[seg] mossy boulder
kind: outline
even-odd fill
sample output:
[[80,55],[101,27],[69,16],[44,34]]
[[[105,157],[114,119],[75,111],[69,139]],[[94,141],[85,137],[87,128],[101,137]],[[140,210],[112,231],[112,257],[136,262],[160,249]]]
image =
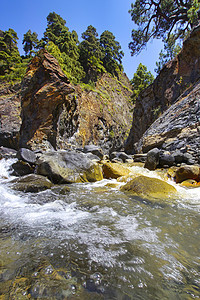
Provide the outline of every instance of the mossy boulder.
[[116,179],[122,176],[125,176],[129,174],[130,172],[130,170],[122,165],[123,164],[117,163],[105,162],[102,167],[103,171],[103,174],[104,178],[108,179],[113,178],[111,179]]
[[38,192],[43,191],[47,189],[50,189],[53,185],[50,180],[43,176],[34,174],[30,174],[19,178],[12,181],[12,188],[15,190],[26,192]]
[[192,179],[198,181],[196,182],[200,181],[200,170],[199,166],[195,165],[184,165],[186,166],[181,166],[181,167],[177,169],[175,175],[176,183],[180,183],[188,179]]
[[146,197],[161,198],[159,199],[167,198],[171,195],[176,194],[176,189],[172,186],[166,182],[156,178],[152,178],[145,176],[138,176],[127,183],[123,186],[122,186],[120,190],[124,192],[129,192],[136,195]]

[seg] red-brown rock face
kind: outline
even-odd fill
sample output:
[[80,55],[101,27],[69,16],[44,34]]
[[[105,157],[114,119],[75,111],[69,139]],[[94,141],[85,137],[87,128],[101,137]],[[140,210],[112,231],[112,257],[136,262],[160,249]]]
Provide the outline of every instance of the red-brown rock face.
[[22,124],[20,132],[20,147],[28,147],[32,149],[42,148],[45,149],[52,146],[56,149],[57,123],[62,107],[62,105],[68,101],[66,96],[74,91],[74,89],[70,84],[67,78],[62,71],[56,59],[45,50],[40,50],[37,56],[34,57],[28,68],[22,84],[22,99],[21,103],[22,113]]
[[177,101],[178,97],[200,78],[200,26],[195,28],[188,39],[184,42],[182,50],[176,58],[166,64],[152,85],[151,85],[141,93],[137,100],[133,115],[133,121],[131,130],[125,146],[127,152],[132,153],[138,147],[134,147],[134,144],[139,141],[143,134],[156,119],[174,103]]

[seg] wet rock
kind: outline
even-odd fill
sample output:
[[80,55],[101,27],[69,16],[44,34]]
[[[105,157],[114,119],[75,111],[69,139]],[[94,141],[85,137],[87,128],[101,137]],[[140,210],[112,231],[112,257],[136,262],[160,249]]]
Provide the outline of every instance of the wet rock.
[[12,185],[11,187],[15,190],[26,192],[32,192],[34,193],[43,191],[47,189],[50,189],[53,185],[50,180],[43,176],[34,174],[30,174],[11,181]]
[[91,153],[96,156],[97,156],[101,159],[103,159],[104,153],[103,155],[103,151],[100,147],[93,145],[86,145],[83,150],[84,153]]
[[104,178],[109,179],[111,178],[116,179],[119,177],[127,175],[130,173],[130,170],[122,165],[123,164],[107,162],[105,163],[104,163],[102,167],[103,171],[103,174]]
[[160,152],[159,157],[159,166],[162,167],[168,167],[168,168],[174,165],[175,164],[175,160],[174,156],[169,153],[164,152]]
[[167,198],[171,195],[176,194],[176,189],[172,186],[166,182],[156,178],[152,178],[144,176],[139,176],[128,182],[128,183],[121,187],[121,191],[128,192],[129,192],[133,194],[145,197],[149,197],[158,198],[160,199]]
[[193,188],[200,187],[200,182],[198,182],[192,179],[187,179],[189,180],[186,180],[180,183],[182,184],[179,185],[189,188]]
[[200,181],[200,170],[199,166],[194,165],[190,166],[191,165],[186,165],[184,166],[180,166],[182,167],[178,168],[175,174],[176,183],[180,183],[188,179],[192,179],[198,181]]
[[88,158],[86,154],[73,151],[56,151],[52,152],[48,152],[41,155],[37,163],[37,174],[43,175],[48,177],[52,182],[57,184],[63,183],[86,182],[93,182],[98,181],[103,179],[103,177],[100,165],[94,162]]
[[17,176],[22,176],[27,175],[33,173],[34,173],[34,169],[33,166],[32,166],[27,162],[20,160],[16,161],[18,162],[12,164],[11,169],[13,170],[12,175]]
[[135,154],[133,155],[134,159],[134,162],[140,162],[144,163],[145,162],[147,157],[147,153],[143,153],[145,154],[142,153],[140,154]]
[[24,148],[20,148],[17,153],[17,155],[16,155],[19,160],[22,160],[31,164],[35,164],[36,162],[36,154],[32,151],[28,149]]
[[70,189],[68,185],[56,185],[52,187],[51,190],[57,194],[66,195],[70,192]]
[[172,154],[174,158],[176,164],[179,164],[183,162],[184,161],[184,157],[183,153],[179,150],[175,151],[172,153]]
[[189,153],[184,153],[183,156],[183,161],[188,164],[191,165],[195,164],[195,160],[193,156]]
[[118,162],[116,161],[120,162],[124,162],[124,163],[128,160],[133,161],[133,159],[131,155],[125,154],[127,153],[120,151],[122,152],[113,152],[110,154],[110,158],[112,161],[113,162],[115,161]]
[[158,165],[159,165],[159,156],[160,150],[156,148],[155,148],[151,150],[147,153],[147,155],[144,167],[150,170],[155,170]]
[[7,158],[5,159],[10,158],[15,158],[17,153],[17,151],[13,149],[1,146],[0,149],[0,158]]

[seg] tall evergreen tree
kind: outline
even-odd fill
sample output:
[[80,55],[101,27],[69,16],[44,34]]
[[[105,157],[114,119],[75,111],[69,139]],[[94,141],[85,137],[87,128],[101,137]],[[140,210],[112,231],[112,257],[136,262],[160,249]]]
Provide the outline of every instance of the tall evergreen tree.
[[[75,83],[81,80],[82,77],[84,77],[84,73],[83,68],[80,63],[79,60],[78,37],[77,33],[74,31],[70,32],[68,27],[65,26],[66,22],[61,16],[54,12],[47,15],[47,26],[46,30],[44,34],[43,42],[45,42],[48,49],[53,49],[51,43],[57,46],[61,54],[65,67],[63,70],[65,70],[65,74],[67,72],[69,79]],[[40,45],[42,44],[40,41]],[[55,54],[55,48],[54,51]]]
[[97,34],[96,28],[91,25],[87,27],[86,31],[82,33],[82,37],[83,41],[79,44],[80,56],[79,61],[80,59],[81,64],[83,67],[86,74],[84,81],[87,82],[92,81],[96,81],[98,76],[105,71],[101,61],[102,55],[100,44],[98,37],[98,32]]
[[147,67],[141,63],[140,63],[137,68],[136,73],[135,72],[133,78],[131,81],[133,92],[132,98],[133,102],[135,102],[140,93],[153,82],[154,78],[154,77],[150,71],[147,71]]
[[18,49],[17,44],[18,37],[16,32],[12,29],[8,29],[10,30],[4,32],[2,31],[1,30],[0,37],[0,75],[2,75],[9,74],[17,63],[20,63],[21,59]]
[[107,30],[103,32],[100,37],[100,46],[102,47],[103,59],[102,57],[103,63],[103,65],[108,72],[114,75],[118,75],[119,72],[123,69],[122,66],[122,59],[124,55],[124,54],[119,43],[115,40],[115,36],[109,31],[107,31]]
[[34,52],[32,51],[37,48],[38,42],[39,42],[37,37],[38,37],[37,33],[35,32],[32,33],[31,30],[28,30],[27,33],[24,34],[23,40],[22,44],[24,44],[24,47],[23,48],[26,56],[32,56],[30,55]]

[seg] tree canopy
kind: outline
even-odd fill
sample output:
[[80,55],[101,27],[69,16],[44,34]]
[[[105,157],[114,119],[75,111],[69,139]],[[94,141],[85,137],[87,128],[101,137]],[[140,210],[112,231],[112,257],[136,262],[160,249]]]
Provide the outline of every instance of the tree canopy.
[[135,102],[140,93],[154,81],[154,77],[151,72],[147,70],[147,67],[141,63],[140,63],[137,68],[136,73],[135,72],[133,78],[131,81],[133,92],[132,98],[133,102]]
[[129,12],[131,14],[132,20],[137,25],[137,29],[132,29],[132,42],[129,43],[129,47],[132,55],[139,54],[143,49],[151,38],[159,38],[163,39],[163,41],[168,39],[171,34],[173,33],[177,40],[185,37],[186,33],[192,29],[192,27],[198,24],[198,15],[200,4],[197,0],[136,0],[134,4],[132,2]]

